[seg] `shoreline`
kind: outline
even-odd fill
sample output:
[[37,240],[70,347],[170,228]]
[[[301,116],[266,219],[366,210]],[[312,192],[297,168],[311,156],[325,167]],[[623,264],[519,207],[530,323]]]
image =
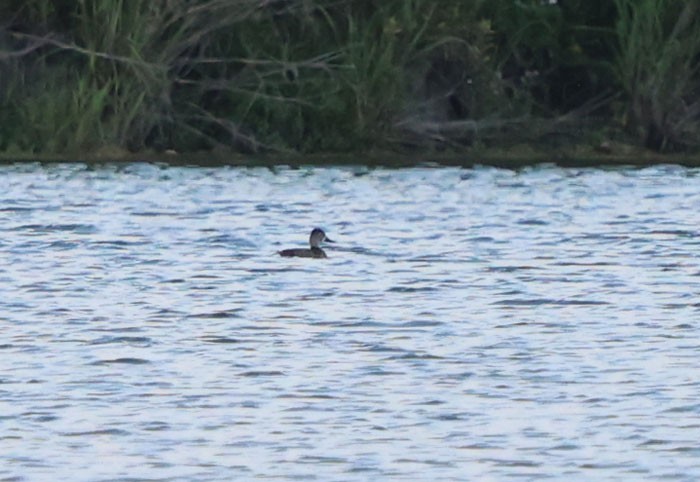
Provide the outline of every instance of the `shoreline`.
[[700,167],[700,153],[685,153],[663,154],[626,145],[620,145],[612,148],[606,147],[606,152],[593,148],[580,146],[570,149],[545,148],[522,145],[505,149],[499,148],[473,148],[448,152],[379,150],[335,153],[329,152],[307,154],[291,153],[244,154],[231,150],[216,150],[178,153],[170,151],[162,152],[145,151],[130,152],[115,148],[105,148],[73,154],[18,154],[0,153],[0,164],[32,162],[49,164],[60,163],[84,163],[90,165],[117,163],[157,163],[178,166],[186,165],[208,167],[224,166],[241,167],[273,167],[288,166],[294,168],[306,166],[320,167],[349,166],[354,165],[372,167],[405,168],[431,165],[449,167],[463,167],[486,166],[510,169],[516,169],[546,164],[552,164],[562,167],[612,167],[619,166],[642,167],[658,165],[679,165],[687,167]]

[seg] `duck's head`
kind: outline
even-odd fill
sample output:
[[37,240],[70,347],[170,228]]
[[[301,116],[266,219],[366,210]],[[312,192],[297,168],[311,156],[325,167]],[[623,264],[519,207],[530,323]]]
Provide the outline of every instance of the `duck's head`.
[[310,234],[309,243],[312,248],[318,248],[322,242],[333,243],[335,242],[328,238],[323,230],[319,228],[314,228]]

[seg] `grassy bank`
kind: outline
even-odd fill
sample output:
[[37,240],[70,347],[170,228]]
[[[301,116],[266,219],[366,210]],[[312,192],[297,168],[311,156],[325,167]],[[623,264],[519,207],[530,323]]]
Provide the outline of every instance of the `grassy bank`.
[[386,152],[448,158],[452,155],[507,152],[529,145],[539,152],[566,157],[589,151],[597,156],[620,156],[637,148],[692,157],[700,146],[700,101],[694,94],[700,86],[700,9],[695,3],[678,0],[507,1],[503,0],[155,0],[85,0],[73,3],[42,0],[7,0],[0,9],[0,103],[0,150],[5,158],[173,158],[169,151],[227,156],[254,153],[291,159],[315,153]]

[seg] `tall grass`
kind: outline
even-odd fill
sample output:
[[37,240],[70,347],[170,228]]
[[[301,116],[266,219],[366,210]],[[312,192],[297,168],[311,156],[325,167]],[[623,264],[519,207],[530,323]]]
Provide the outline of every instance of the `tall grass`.
[[[439,5],[429,0],[305,0],[266,2],[255,0],[88,0],[60,3],[47,0],[8,0],[3,13],[14,20],[0,31],[0,39],[15,39],[15,49],[34,43],[41,46],[29,56],[10,65],[0,58],[0,69],[5,68],[7,85],[0,94],[0,146],[4,150],[70,152],[110,145],[133,150],[148,148],[190,150],[222,146],[244,151],[276,150],[280,151],[353,150],[405,142],[405,121],[420,114],[444,119],[449,99],[469,106],[470,115],[488,110],[482,105],[497,94],[477,95],[475,89],[463,89],[462,80],[479,78],[486,69],[486,35],[475,46],[469,41],[480,28],[475,13],[484,0],[447,0]],[[441,83],[429,78],[440,64],[450,64],[455,72]],[[432,135],[420,129],[412,129],[410,142]],[[22,130],[3,126],[22,125]]]
[[[39,53],[9,80],[3,100],[5,122],[13,121],[25,127],[4,147],[27,151],[69,152],[84,149],[92,149],[106,144],[131,149],[194,145],[205,136],[198,122],[192,122],[188,107],[200,100],[177,95],[217,31],[233,28],[256,11],[258,3],[252,0],[210,0],[194,2],[183,0],[85,0],[69,3],[65,11],[58,11],[53,2],[46,0],[32,0],[19,9],[18,17],[24,16],[27,24],[36,22],[35,32],[7,28],[4,36],[44,44]],[[50,32],[57,24],[63,29]],[[21,28],[25,23],[16,20]]]
[[[613,18],[607,0],[574,0],[552,4],[534,0],[269,0],[78,0],[69,3],[46,0],[5,0],[0,6],[0,151],[74,153],[112,147],[135,151],[147,149],[188,151],[220,147],[245,152],[278,151],[296,152],[365,150],[375,147],[455,147],[517,139],[528,140],[561,127],[559,120],[568,111],[587,116],[614,89],[624,89],[630,99],[627,120],[647,145],[661,149],[685,145],[697,133],[700,106],[691,93],[698,87],[697,60],[700,56],[700,24],[698,3],[679,0],[615,0],[617,18]],[[612,37],[618,39],[614,57],[609,47]],[[605,67],[613,64],[616,76],[610,76]]]
[[648,147],[661,150],[671,149],[698,143],[700,131],[700,100],[697,96],[697,90],[700,86],[700,3],[680,0],[614,0],[619,12],[616,29],[619,44],[615,66],[621,83],[629,99],[628,123]]

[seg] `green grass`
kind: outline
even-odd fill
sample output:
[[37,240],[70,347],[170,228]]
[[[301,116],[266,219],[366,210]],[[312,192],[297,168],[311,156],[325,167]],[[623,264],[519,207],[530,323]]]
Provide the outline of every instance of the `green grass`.
[[678,0],[615,0],[619,13],[616,28],[619,45],[615,63],[617,74],[629,100],[627,109],[628,123],[647,146],[659,150],[672,149],[688,145],[690,139],[697,139],[700,132],[699,118],[700,104],[695,93],[700,85],[698,76],[700,65],[700,7],[697,3]]
[[[549,5],[537,0],[312,0],[261,2],[257,0],[102,0],[59,2],[44,0],[6,0],[0,10],[0,94],[0,151],[23,153],[77,153],[111,147],[131,151],[172,149],[183,152],[221,148],[235,151],[292,153],[406,148],[449,149],[542,139],[561,128],[563,119],[583,120],[594,111],[612,125],[621,119],[649,146],[661,150],[693,147],[689,139],[697,139],[699,106],[691,94],[698,86],[700,23],[697,4],[680,0],[615,0],[613,10],[605,0],[573,0],[565,5]],[[618,98],[617,110],[601,99]]]

